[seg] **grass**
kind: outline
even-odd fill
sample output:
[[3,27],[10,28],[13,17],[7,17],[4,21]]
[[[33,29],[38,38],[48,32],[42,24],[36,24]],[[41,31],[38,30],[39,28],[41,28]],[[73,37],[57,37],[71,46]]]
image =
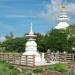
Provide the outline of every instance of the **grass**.
[[34,73],[43,73],[43,69],[39,67],[35,68],[31,71]]
[[58,71],[56,72],[61,72],[62,73],[67,71],[68,69],[68,67],[64,64],[55,64],[51,66],[53,67],[52,70]]
[[13,66],[4,62],[5,61],[0,61],[0,75],[18,75],[19,71]]
[[[44,72],[51,72],[52,71],[62,73],[64,75],[75,75],[75,73],[70,70],[65,64],[56,64],[43,67],[41,67],[29,68],[29,69],[21,67],[23,68],[19,67],[21,66],[16,67],[15,65],[15,67],[10,64],[5,63],[4,61],[0,61],[0,75],[30,75],[35,74],[36,75],[40,73],[40,75],[43,75]],[[24,65],[24,67],[25,67],[25,66]],[[22,70],[22,71],[21,72],[21,70]]]

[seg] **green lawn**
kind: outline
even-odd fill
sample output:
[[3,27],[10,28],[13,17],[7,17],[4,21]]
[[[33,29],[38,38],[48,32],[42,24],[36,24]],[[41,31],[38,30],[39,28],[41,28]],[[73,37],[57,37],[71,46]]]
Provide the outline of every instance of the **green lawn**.
[[64,64],[56,64],[43,67],[27,68],[24,67],[26,66],[19,66],[19,64],[16,68],[16,66],[14,67],[13,65],[5,63],[4,61],[0,61],[0,75],[33,75],[31,74],[38,75],[36,74],[40,73],[40,75],[43,75],[43,73],[48,72],[54,71],[55,72],[60,73],[64,75],[75,75],[75,73]]
[[11,65],[4,62],[5,61],[0,61],[0,75],[18,75],[19,71],[18,70],[14,68],[15,67]]

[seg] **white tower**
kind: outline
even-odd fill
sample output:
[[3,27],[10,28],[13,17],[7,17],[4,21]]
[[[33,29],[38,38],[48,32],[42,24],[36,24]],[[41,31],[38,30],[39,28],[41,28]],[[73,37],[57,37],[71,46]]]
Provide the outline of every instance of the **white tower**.
[[29,34],[25,36],[29,39],[28,40],[26,43],[25,51],[28,52],[30,52],[30,56],[32,51],[33,55],[35,51],[36,53],[37,49],[37,42],[36,44],[34,37],[35,39],[36,35],[34,35],[32,28],[32,24],[31,22],[30,30]]
[[31,22],[30,30],[29,34],[25,36],[29,39],[28,40],[26,43],[25,52],[23,53],[22,59],[23,61],[24,57],[23,56],[25,55],[29,56],[27,55],[35,55],[35,64],[36,66],[40,65],[44,65],[45,61],[44,56],[42,59],[41,56],[37,51],[37,42],[36,44],[34,37],[35,39],[36,35],[34,35],[32,28],[32,24]]
[[54,27],[56,28],[54,29],[65,29],[69,26],[71,26],[66,22],[70,20],[69,19],[67,15],[65,5],[63,4],[62,3],[61,8],[60,15],[58,19],[59,21],[58,25]]

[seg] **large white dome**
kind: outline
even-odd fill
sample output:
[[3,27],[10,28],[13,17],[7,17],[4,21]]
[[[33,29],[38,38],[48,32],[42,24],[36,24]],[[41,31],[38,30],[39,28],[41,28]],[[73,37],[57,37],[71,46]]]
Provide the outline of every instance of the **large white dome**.
[[55,29],[64,29],[70,26],[67,22],[60,22],[56,27],[55,25]]
[[34,41],[28,41],[26,44],[26,46],[37,46],[36,42]]
[[28,41],[26,44],[26,49],[24,50],[29,51],[37,51],[37,45],[35,41]]

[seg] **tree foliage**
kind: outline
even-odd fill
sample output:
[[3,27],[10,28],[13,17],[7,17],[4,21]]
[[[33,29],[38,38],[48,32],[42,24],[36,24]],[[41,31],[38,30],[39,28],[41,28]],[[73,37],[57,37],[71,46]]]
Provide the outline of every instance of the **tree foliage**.
[[3,47],[5,47],[5,50],[9,52],[24,52],[25,48],[25,43],[26,41],[24,37],[17,37],[19,38],[15,38],[8,40],[7,40],[2,43]]
[[[39,33],[35,33],[37,36],[36,41],[38,45],[38,51],[42,52],[46,52],[48,48],[49,49],[52,51],[57,52],[55,51],[59,51],[63,52],[64,51],[71,52],[75,51],[71,48],[74,47],[75,47],[75,25],[72,25],[66,29],[62,29],[56,30],[58,29],[53,29],[49,31],[44,35],[43,35]],[[5,49],[5,51],[22,52],[24,52],[25,48],[25,44],[27,40],[26,40],[25,36],[27,33],[22,37],[18,37],[14,38],[14,36],[12,32],[10,34],[5,36],[6,38],[6,40],[4,42],[0,43],[0,47],[4,47]]]

